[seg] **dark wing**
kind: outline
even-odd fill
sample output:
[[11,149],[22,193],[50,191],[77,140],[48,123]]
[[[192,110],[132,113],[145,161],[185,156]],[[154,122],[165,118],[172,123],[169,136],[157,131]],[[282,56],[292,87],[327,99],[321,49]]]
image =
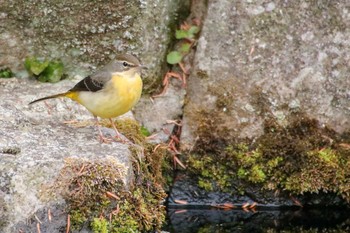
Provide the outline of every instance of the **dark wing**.
[[88,76],[79,82],[71,89],[68,91],[85,91],[96,92],[102,89],[107,81],[110,80],[111,76],[109,73],[105,72],[99,72],[95,74],[94,75]]

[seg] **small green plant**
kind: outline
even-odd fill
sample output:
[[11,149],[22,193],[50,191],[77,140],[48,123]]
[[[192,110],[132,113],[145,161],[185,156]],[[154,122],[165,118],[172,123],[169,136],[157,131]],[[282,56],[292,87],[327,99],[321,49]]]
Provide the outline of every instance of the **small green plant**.
[[108,230],[109,224],[108,226],[108,221],[104,218],[94,218],[91,224],[91,227],[94,233],[106,233],[110,232]]
[[0,69],[0,78],[10,78],[14,77],[14,73],[12,72],[10,68],[6,67],[2,69]]
[[38,80],[42,82],[49,82],[54,83],[60,81],[63,77],[64,79],[64,74],[63,72],[64,68],[63,63],[59,60],[48,60],[43,58],[33,57],[27,57],[25,60],[24,65],[27,71],[32,75]]
[[141,132],[141,134],[145,136],[146,137],[150,136],[151,135],[150,131],[146,128],[147,127],[141,126],[141,130],[140,128]]
[[200,31],[200,27],[193,25],[189,25],[185,23],[181,25],[181,29],[176,30],[175,37],[179,40],[183,40],[180,45],[178,49],[170,52],[167,56],[167,62],[172,65],[173,65],[177,64],[181,62],[184,56],[188,54],[191,48],[194,43],[194,39],[199,31]]
[[195,26],[200,24],[198,21],[194,22],[195,25],[191,25],[185,22],[180,26],[180,29],[176,30],[175,36],[179,41],[176,46],[176,49],[168,53],[166,59],[168,64],[173,65],[178,65],[181,70],[180,72],[170,70],[166,72],[162,84],[164,87],[161,93],[153,96],[153,97],[157,97],[161,96],[165,94],[168,87],[170,78],[176,78],[182,82],[182,87],[186,87],[187,80],[187,76],[189,75],[188,71],[182,62],[184,57],[189,54],[191,49],[196,42],[196,36],[200,30],[199,26]]

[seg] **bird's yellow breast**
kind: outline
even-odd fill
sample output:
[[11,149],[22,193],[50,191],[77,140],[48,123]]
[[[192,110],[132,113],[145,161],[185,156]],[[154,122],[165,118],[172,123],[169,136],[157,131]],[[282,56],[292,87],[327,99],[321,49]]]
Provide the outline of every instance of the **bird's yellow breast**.
[[121,115],[129,111],[133,107],[134,107],[139,100],[142,92],[142,81],[140,75],[136,74],[132,76],[125,77],[123,76],[113,75],[111,79],[105,84],[103,89],[99,91],[95,92],[84,91],[80,92],[75,100],[84,106],[94,115],[103,118],[113,118]]

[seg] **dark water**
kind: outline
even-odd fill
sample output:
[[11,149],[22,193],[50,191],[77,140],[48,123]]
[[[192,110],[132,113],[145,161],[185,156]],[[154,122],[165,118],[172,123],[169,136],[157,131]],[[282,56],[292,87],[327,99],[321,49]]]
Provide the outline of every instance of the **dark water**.
[[269,233],[280,232],[308,232],[312,233],[319,232],[325,233],[329,232],[350,233],[350,209],[345,207],[336,209],[332,208],[308,208],[286,209],[282,210],[278,209],[257,208],[253,211],[251,210],[233,209],[229,210],[215,209],[183,209],[176,207],[168,207],[168,224],[163,230],[174,233],[212,233],[240,232],[255,233],[265,232]]

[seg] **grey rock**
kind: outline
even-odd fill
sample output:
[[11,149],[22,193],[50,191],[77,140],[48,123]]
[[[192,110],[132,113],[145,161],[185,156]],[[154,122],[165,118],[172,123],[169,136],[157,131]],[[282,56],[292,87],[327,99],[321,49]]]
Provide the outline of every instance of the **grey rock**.
[[[0,10],[0,67],[9,67],[18,75],[22,77],[29,76],[24,70],[23,61],[27,56],[32,55],[54,59],[60,58],[64,64],[65,71],[70,78],[76,75],[85,76],[106,63],[119,53],[131,53],[139,57],[142,63],[147,66],[148,70],[144,72],[144,89],[154,89],[158,84],[162,76],[164,68],[164,62],[170,41],[173,37],[173,27],[178,17],[178,12],[189,7],[189,1],[165,1],[153,0],[143,1],[139,0],[127,1],[110,1],[100,4],[85,0],[74,3],[70,1],[48,2],[39,3],[31,1],[18,1],[14,2],[4,1]],[[169,92],[166,97],[160,98],[150,105],[148,96],[140,102],[146,104],[145,109],[159,110],[164,113],[160,108],[172,105],[172,109],[177,108],[176,112],[160,118],[161,122],[156,126],[156,116],[136,111],[136,114],[142,114],[136,118],[152,117],[141,122],[149,121],[146,127],[155,132],[159,132],[160,141],[156,138],[155,142],[164,141],[169,136],[159,129],[165,124],[166,131],[172,131],[173,126],[165,122],[164,117],[170,120],[179,115],[182,108],[176,101],[183,102],[183,93],[180,100]]]
[[140,101],[134,108],[135,117],[144,127],[148,129],[153,136],[151,137],[150,142],[156,143],[165,142],[168,140],[170,135],[173,131],[175,124],[180,123],[176,121],[181,118],[185,95],[185,89],[181,85],[178,80],[171,80],[170,84],[163,95],[155,98],[149,98],[143,97]]
[[23,61],[26,56],[33,55],[49,58],[61,58],[69,76],[77,74],[83,76],[90,73],[92,69],[105,64],[114,57],[116,53],[132,53],[137,56],[150,68],[148,72],[150,86],[154,84],[158,79],[169,43],[172,34],[170,26],[175,24],[180,7],[189,5],[189,1],[132,0],[110,1],[98,3],[87,0],[73,2],[65,0],[61,1],[39,2],[33,0],[25,1],[19,0],[17,1],[1,1],[0,18],[0,67],[9,66],[13,71],[18,72],[24,69]]
[[343,0],[333,4],[326,2],[280,1],[224,1],[209,1],[208,10],[198,43],[196,56],[191,74],[188,80],[188,92],[184,114],[184,123],[181,140],[184,148],[192,147],[205,118],[212,120],[216,124],[218,131],[211,134],[224,138],[255,138],[263,133],[263,124],[266,119],[275,119],[281,126],[288,124],[289,116],[297,111],[312,119],[317,119],[321,125],[327,126],[339,133],[350,130],[350,108],[349,93],[350,85],[348,77],[350,57],[347,50],[350,40],[348,2]]
[[[35,98],[56,93],[70,88],[76,81],[65,80],[57,84],[40,83],[33,81],[13,78],[11,79],[0,79],[1,90],[0,95],[1,102],[0,107],[0,186],[0,199],[1,217],[5,223],[0,225],[0,232],[14,232],[16,223],[23,228],[26,219],[31,217],[37,211],[49,208],[54,205],[64,206],[64,201],[59,194],[53,199],[46,193],[45,188],[55,182],[64,164],[66,159],[78,159],[82,161],[108,161],[120,164],[121,174],[126,185],[132,176],[132,170],[128,145],[115,142],[108,144],[101,144],[98,139],[98,133],[94,125],[92,115],[81,106],[67,99],[58,99],[50,100],[29,106],[28,103]],[[113,136],[113,131],[103,128],[104,134]],[[63,123],[68,120],[72,123]]]

